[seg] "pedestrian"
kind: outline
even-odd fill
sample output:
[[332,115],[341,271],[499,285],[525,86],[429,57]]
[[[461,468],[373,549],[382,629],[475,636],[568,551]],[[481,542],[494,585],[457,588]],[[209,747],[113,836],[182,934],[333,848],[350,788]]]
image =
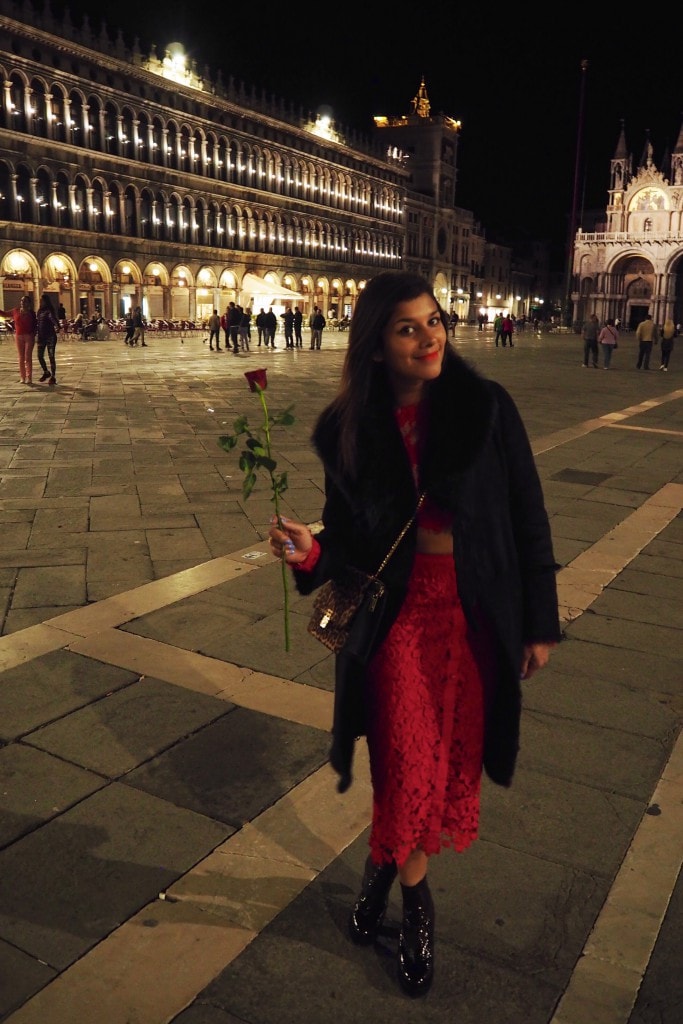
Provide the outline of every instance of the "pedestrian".
[[[307,595],[331,577],[340,577],[348,563],[373,573],[412,512],[418,516],[381,575],[387,589],[386,609],[366,668],[343,650],[337,655],[331,767],[338,773],[340,793],[351,785],[355,738],[367,735],[374,798],[369,852],[360,893],[349,918],[352,941],[368,946],[378,935],[395,875],[400,879],[404,914],[398,944],[398,977],[403,990],[416,997],[430,988],[434,966],[434,909],[427,879],[428,859],[448,846],[460,852],[477,838],[482,767],[496,784],[511,785],[519,740],[521,682],[543,667],[560,635],[553,549],[541,486],[525,428],[510,394],[497,382],[485,379],[459,356],[447,336],[447,320],[428,281],[415,274],[389,271],[370,279],[359,298],[352,321],[338,395],[319,417],[312,438],[325,472],[324,530],[314,537],[306,525],[289,519],[269,529],[271,552],[291,566],[298,591]],[[418,489],[427,493],[421,509],[418,505]]]
[[597,315],[593,312],[588,320],[584,322],[582,329],[583,349],[583,361],[582,366],[587,369],[590,360],[594,368],[598,368],[598,338],[600,327]]
[[498,347],[500,340],[504,347],[505,343],[503,338],[502,329],[503,318],[502,313],[497,313],[494,318],[493,323],[496,347]]
[[648,313],[645,318],[638,325],[636,332],[636,336],[639,346],[636,368],[639,369],[649,370],[650,359],[653,348],[657,343],[658,339],[658,331],[650,313]]
[[262,307],[255,321],[258,334],[258,347],[261,347],[262,343],[265,342],[267,348],[268,343],[267,338],[266,314],[264,308]]
[[619,333],[613,318],[608,318],[598,336],[598,343],[602,347],[603,357],[603,366],[605,370],[610,368],[613,351],[618,347],[618,339]]
[[295,342],[295,347],[299,348],[303,348],[302,330],[303,314],[297,305],[294,309],[294,317],[293,322]]
[[[51,387],[56,385],[56,352],[57,336],[60,329],[60,323],[55,313],[48,295],[43,292],[37,313],[37,339],[38,345],[37,349],[38,359],[43,372],[40,379],[41,383],[47,381]],[[47,349],[50,368],[48,368],[45,358],[45,349]]]
[[284,332],[285,338],[286,348],[294,348],[294,314],[293,309],[289,308],[285,310],[283,316]]
[[226,313],[226,321],[227,325],[226,332],[226,346],[232,349],[233,353],[238,355],[240,351],[239,336],[239,327],[242,315],[242,307],[237,305],[234,301],[230,301]]
[[275,338],[277,327],[277,318],[271,305],[269,311],[265,314],[266,324],[266,348],[270,344],[271,348],[275,350]]
[[209,318],[208,322],[209,334],[209,342],[210,350],[213,350],[213,341],[215,337],[216,351],[220,351],[220,339],[221,321],[217,309],[214,309],[212,314]]
[[60,301],[58,308],[57,317],[62,326],[66,318],[66,311],[64,305]]
[[229,351],[231,346],[230,345],[229,318],[230,312],[230,308],[228,305],[224,314],[221,315],[220,320],[220,324],[221,328],[224,332],[224,347],[225,351]]
[[502,344],[505,348],[507,343],[511,349],[513,347],[514,319],[507,313],[503,316],[501,325],[502,339]]
[[459,318],[458,314],[454,311],[452,311],[449,318],[449,327],[451,336],[455,336],[455,331],[459,322]]
[[663,325],[661,335],[661,361],[660,370],[668,371],[670,358],[674,345],[674,341],[677,332],[675,324],[671,318],[667,318]]
[[18,355],[20,382],[24,384],[32,384],[32,358],[37,328],[37,320],[30,295],[25,295],[20,298],[19,306],[8,310],[0,310],[0,316],[14,318],[15,339]]
[[250,328],[252,312],[251,307],[245,309],[241,309],[240,320],[238,327],[238,337],[241,350],[246,351],[250,351]]
[[322,332],[326,324],[324,315],[318,306],[314,306],[313,313],[310,320],[311,332],[311,342],[310,346],[311,350],[316,349],[320,351],[322,339]]
[[135,332],[135,327],[132,308],[126,313],[124,321],[125,325],[124,344],[128,345],[132,344],[133,339]]
[[139,341],[142,347],[147,347],[145,340],[145,332],[146,322],[143,316],[141,306],[136,306],[133,317],[135,332],[131,344],[136,345]]

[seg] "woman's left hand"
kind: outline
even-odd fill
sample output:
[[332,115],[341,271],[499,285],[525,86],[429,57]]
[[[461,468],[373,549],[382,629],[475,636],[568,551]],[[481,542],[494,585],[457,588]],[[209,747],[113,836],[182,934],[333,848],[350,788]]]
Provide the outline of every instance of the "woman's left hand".
[[520,674],[522,680],[529,680],[538,670],[543,668],[548,662],[554,644],[538,643],[524,645],[523,650],[523,657]]

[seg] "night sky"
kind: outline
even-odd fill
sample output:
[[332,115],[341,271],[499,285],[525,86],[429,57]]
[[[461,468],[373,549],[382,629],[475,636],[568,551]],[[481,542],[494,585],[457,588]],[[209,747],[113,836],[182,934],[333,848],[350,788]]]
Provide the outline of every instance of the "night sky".
[[[235,77],[310,110],[330,105],[338,123],[371,135],[374,114],[407,115],[424,73],[432,113],[442,113],[461,121],[457,204],[474,211],[491,237],[549,238],[563,258],[576,178],[579,213],[606,206],[611,159],[624,121],[628,149],[639,163],[649,131],[657,167],[676,144],[683,119],[683,59],[676,16],[667,8],[650,25],[642,9],[633,24],[610,4],[547,5],[543,16],[520,5],[508,7],[501,18],[488,6],[485,13],[466,12],[450,1],[413,5],[415,13],[403,23],[386,2],[328,8],[318,4],[226,4],[222,14],[216,6],[168,0],[162,5],[119,0],[103,12],[112,37],[120,27],[127,43],[137,36],[144,53],[153,41],[162,57],[168,42],[181,41],[200,67]],[[93,4],[78,0],[67,5],[54,0],[50,5],[57,14],[68,6],[77,25],[81,20],[80,10],[89,10],[92,25],[100,25]],[[579,134],[581,139],[578,177],[575,172]],[[581,61],[588,60],[588,71],[581,72]],[[571,16],[577,24],[562,22]]]

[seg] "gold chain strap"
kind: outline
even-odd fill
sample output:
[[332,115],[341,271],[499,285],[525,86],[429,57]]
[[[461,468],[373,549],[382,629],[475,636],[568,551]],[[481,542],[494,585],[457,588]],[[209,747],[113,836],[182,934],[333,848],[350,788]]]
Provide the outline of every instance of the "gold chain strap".
[[381,573],[390,559],[393,555],[406,534],[412,525],[426,497],[426,492],[422,492],[419,498],[416,508],[414,512],[406,523],[373,576],[376,577]]

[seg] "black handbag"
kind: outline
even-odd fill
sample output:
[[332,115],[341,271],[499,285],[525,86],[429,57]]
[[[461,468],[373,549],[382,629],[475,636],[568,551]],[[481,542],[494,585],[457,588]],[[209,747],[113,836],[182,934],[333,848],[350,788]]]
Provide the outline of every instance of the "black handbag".
[[319,588],[313,604],[313,612],[308,625],[308,632],[334,653],[342,652],[364,663],[368,660],[384,613],[386,600],[385,586],[379,576],[412,525],[426,496],[422,493],[415,510],[394,542],[375,573],[369,574],[353,566],[347,566],[337,578],[329,580]]

